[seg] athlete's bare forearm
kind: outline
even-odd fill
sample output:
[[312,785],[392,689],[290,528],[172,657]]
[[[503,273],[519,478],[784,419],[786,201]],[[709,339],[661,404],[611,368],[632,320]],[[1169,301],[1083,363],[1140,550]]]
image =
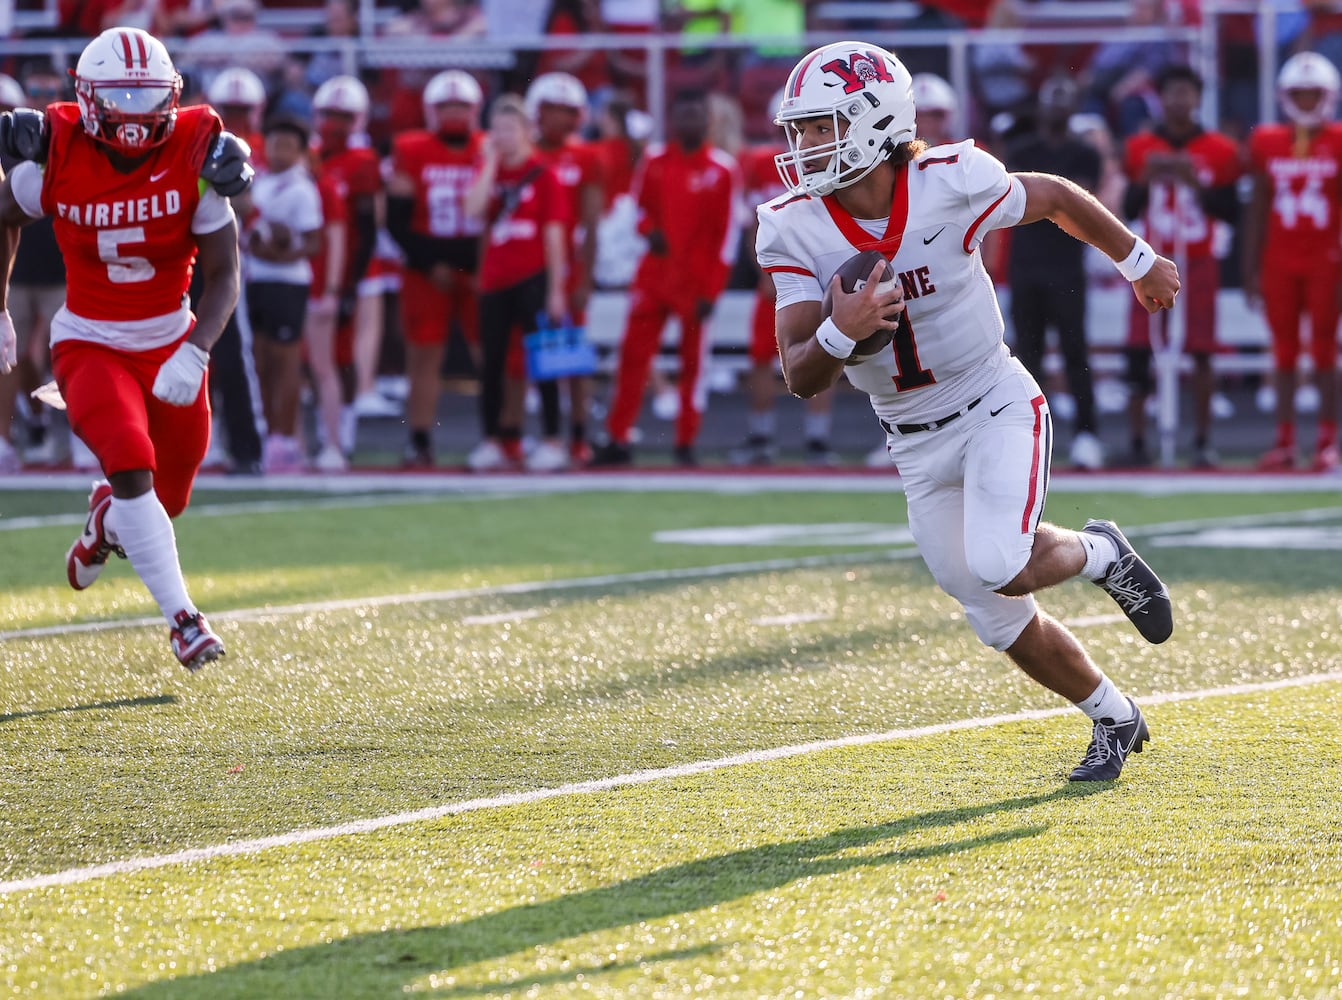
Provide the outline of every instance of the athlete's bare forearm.
[[1133,248],[1136,236],[1125,224],[1090,193],[1066,178],[1048,174],[1020,173],[1012,176],[1026,188],[1026,207],[1020,225],[1048,219],[1070,235],[1097,248],[1116,261],[1122,261]]
[[238,301],[240,284],[238,258],[238,239],[236,223],[231,222],[219,230],[198,237],[198,265],[203,273],[203,289],[196,308],[196,324],[189,338],[190,342],[208,352],[220,336]]

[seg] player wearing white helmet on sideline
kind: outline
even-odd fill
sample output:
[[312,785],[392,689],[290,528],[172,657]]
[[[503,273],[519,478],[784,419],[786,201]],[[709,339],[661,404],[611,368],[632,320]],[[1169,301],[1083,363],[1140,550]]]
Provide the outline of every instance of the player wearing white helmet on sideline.
[[264,148],[261,132],[262,119],[267,101],[267,93],[263,82],[255,72],[244,67],[230,67],[217,74],[206,89],[206,99],[220,116],[226,128],[246,141],[252,151],[254,165],[258,164]]
[[933,73],[919,73],[912,76],[912,90],[914,103],[917,109],[917,123],[918,137],[926,141],[929,146],[936,146],[956,139],[950,130],[958,111],[959,103],[952,87],[945,79]]
[[[527,89],[524,102],[527,114],[536,130],[535,154],[555,172],[569,207],[571,222],[564,237],[569,250],[567,295],[570,320],[577,326],[586,326],[586,312],[593,285],[597,231],[604,203],[602,164],[598,151],[577,136],[587,113],[587,91],[577,78],[564,72],[550,72],[539,75]],[[533,453],[527,459],[533,465],[587,464],[593,458],[585,424],[589,415],[589,386],[587,377],[575,376],[568,379],[570,395],[570,432],[566,457]]]
[[427,127],[395,136],[391,154],[392,173],[387,185],[387,229],[407,258],[401,297],[401,318],[405,339],[410,390],[406,413],[410,436],[405,457],[407,467],[431,467],[434,462],[431,429],[435,426],[442,363],[448,337],[454,324],[460,329],[472,353],[478,357],[478,308],[474,285],[478,264],[481,223],[466,214],[463,198],[480,172],[482,135],[478,124],[484,94],[475,79],[462,70],[447,70],[432,77],[425,87],[422,100]]
[[[1048,219],[1109,254],[1149,310],[1170,308],[1179,287],[1174,263],[1160,257],[1084,190],[1051,174],[1011,174],[970,141],[929,149],[917,135],[911,76],[892,54],[872,44],[844,41],[813,50],[793,69],[777,119],[791,147],[776,160],[788,193],[759,208],[758,258],[777,284],[776,332],[785,376],[792,391],[806,398],[829,387],[842,375],[869,394],[906,492],[910,528],[927,565],[942,588],[960,602],[981,641],[1004,652],[1033,679],[1078,705],[1094,721],[1091,747],[1071,775],[1074,780],[1112,779],[1149,736],[1141,712],[1102,674],[1067,628],[1038,609],[1031,593],[1081,574],[1104,587],[1148,641],[1162,642],[1173,629],[1166,588],[1110,521],[1091,521],[1081,533],[1041,523],[1048,478],[1051,434],[1048,406],[1039,388],[1003,344],[1003,320],[977,248],[987,230]],[[870,249],[881,255],[862,287],[848,293],[839,285],[838,269],[858,253]],[[827,319],[820,305],[828,292],[834,304]]]
[[1318,435],[1311,465],[1320,472],[1338,466],[1337,328],[1339,316],[1338,289],[1342,282],[1342,251],[1338,250],[1342,212],[1342,124],[1333,121],[1339,94],[1339,72],[1323,55],[1302,51],[1284,62],[1277,79],[1278,98],[1287,122],[1256,125],[1248,139],[1253,188],[1243,230],[1242,275],[1244,292],[1251,307],[1261,306],[1270,330],[1273,349],[1276,428],[1276,442],[1260,461],[1262,469],[1290,469],[1296,464],[1295,401],[1303,315],[1310,316],[1310,351],[1319,399]]

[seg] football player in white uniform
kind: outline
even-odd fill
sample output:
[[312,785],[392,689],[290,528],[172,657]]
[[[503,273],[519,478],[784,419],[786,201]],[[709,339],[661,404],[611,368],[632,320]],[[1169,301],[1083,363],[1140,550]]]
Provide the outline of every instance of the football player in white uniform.
[[[1098,668],[1068,629],[1037,609],[1032,593],[1081,574],[1107,591],[1148,641],[1162,643],[1173,629],[1168,590],[1111,521],[1091,520],[1080,533],[1041,522],[1049,472],[1051,431],[1049,408],[1038,386],[1003,344],[1003,319],[977,247],[987,231],[1046,219],[1111,256],[1148,311],[1170,308],[1179,289],[1178,272],[1082,188],[1049,174],[1012,174],[971,141],[929,147],[916,140],[911,77],[894,55],[872,44],[839,41],[811,52],[793,69],[776,122],[786,130],[790,149],[776,160],[789,193],[760,207],[756,255],[777,286],[776,336],[790,391],[806,398],[832,385],[842,372],[869,395],[906,490],[910,526],[921,554],[940,586],[963,605],[982,642],[1005,652],[1028,676],[1079,706],[1094,722],[1090,747],[1071,780],[1111,780],[1150,736],[1140,711]],[[882,265],[852,294],[843,292],[835,272],[849,257],[874,248],[900,279],[878,285]],[[874,354],[861,342],[874,335],[888,343]],[[821,304],[828,288],[833,312],[823,318]]]

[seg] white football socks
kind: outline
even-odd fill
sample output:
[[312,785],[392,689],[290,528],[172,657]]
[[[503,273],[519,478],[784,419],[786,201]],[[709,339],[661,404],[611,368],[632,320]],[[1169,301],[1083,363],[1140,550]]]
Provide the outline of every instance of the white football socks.
[[1086,561],[1080,572],[1081,576],[1093,582],[1100,580],[1109,570],[1117,559],[1119,554],[1116,544],[1108,536],[1091,532],[1077,532],[1086,554]]
[[196,610],[187,593],[178,558],[172,522],[153,490],[133,499],[113,498],[106,516],[106,524],[171,625],[177,612],[185,609],[195,614]]
[[804,436],[807,441],[828,441],[831,433],[832,421],[830,412],[814,413],[807,412],[804,417]]
[[757,412],[752,410],[747,417],[747,430],[750,435],[759,437],[772,438],[775,432],[776,419],[773,409]]
[[1102,674],[1100,684],[1090,696],[1076,704],[1093,722],[1108,718],[1118,725],[1131,721],[1135,714],[1132,705],[1121,693],[1109,678]]

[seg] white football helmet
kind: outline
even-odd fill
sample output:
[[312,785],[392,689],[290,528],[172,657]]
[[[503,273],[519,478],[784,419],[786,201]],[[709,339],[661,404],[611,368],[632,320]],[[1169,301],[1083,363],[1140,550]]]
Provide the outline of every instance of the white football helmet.
[[437,105],[450,102],[470,104],[478,107],[483,104],[482,90],[474,77],[462,70],[447,70],[436,75],[426,84],[423,94],[423,102],[426,112]]
[[958,107],[958,100],[954,91],[948,82],[940,76],[930,73],[920,73],[912,76],[912,92],[915,106],[918,111],[939,111],[954,114]]
[[[1314,52],[1300,52],[1288,59],[1282,66],[1277,79],[1278,97],[1287,117],[1299,126],[1310,127],[1316,126],[1332,118],[1337,105],[1340,83],[1338,71],[1326,57]],[[1299,90],[1318,90],[1322,92],[1322,97],[1313,108],[1307,111],[1299,107],[1291,96],[1292,92]]]
[[11,77],[5,74],[0,74],[0,107],[15,108],[27,106],[28,101],[21,85]]
[[83,50],[75,69],[75,90],[84,128],[90,137],[120,152],[131,155],[144,154],[167,140],[175,125],[182,86],[182,80],[162,42],[139,28],[117,27],[104,31]]
[[219,72],[211,82],[206,91],[206,99],[213,107],[232,106],[254,108],[259,108],[265,105],[267,97],[265,87],[259,76],[251,70],[243,67],[232,67]]
[[[784,126],[790,150],[774,158],[781,179],[793,194],[824,195],[862,180],[900,144],[915,138],[915,108],[910,74],[894,55],[877,46],[845,40],[818,48],[803,58],[790,74],[774,124]],[[787,126],[794,121],[826,117],[833,119],[834,142],[799,149],[797,132]]]
[[352,76],[341,75],[333,77],[322,84],[314,94],[313,107],[315,111],[334,111],[347,113],[359,118],[366,116],[370,103],[368,91],[361,81]]
[[540,109],[543,104],[550,104],[574,109],[583,112],[587,107],[587,93],[585,87],[576,77],[564,72],[550,72],[539,75],[526,90],[525,105],[528,117],[534,122],[538,120]]

